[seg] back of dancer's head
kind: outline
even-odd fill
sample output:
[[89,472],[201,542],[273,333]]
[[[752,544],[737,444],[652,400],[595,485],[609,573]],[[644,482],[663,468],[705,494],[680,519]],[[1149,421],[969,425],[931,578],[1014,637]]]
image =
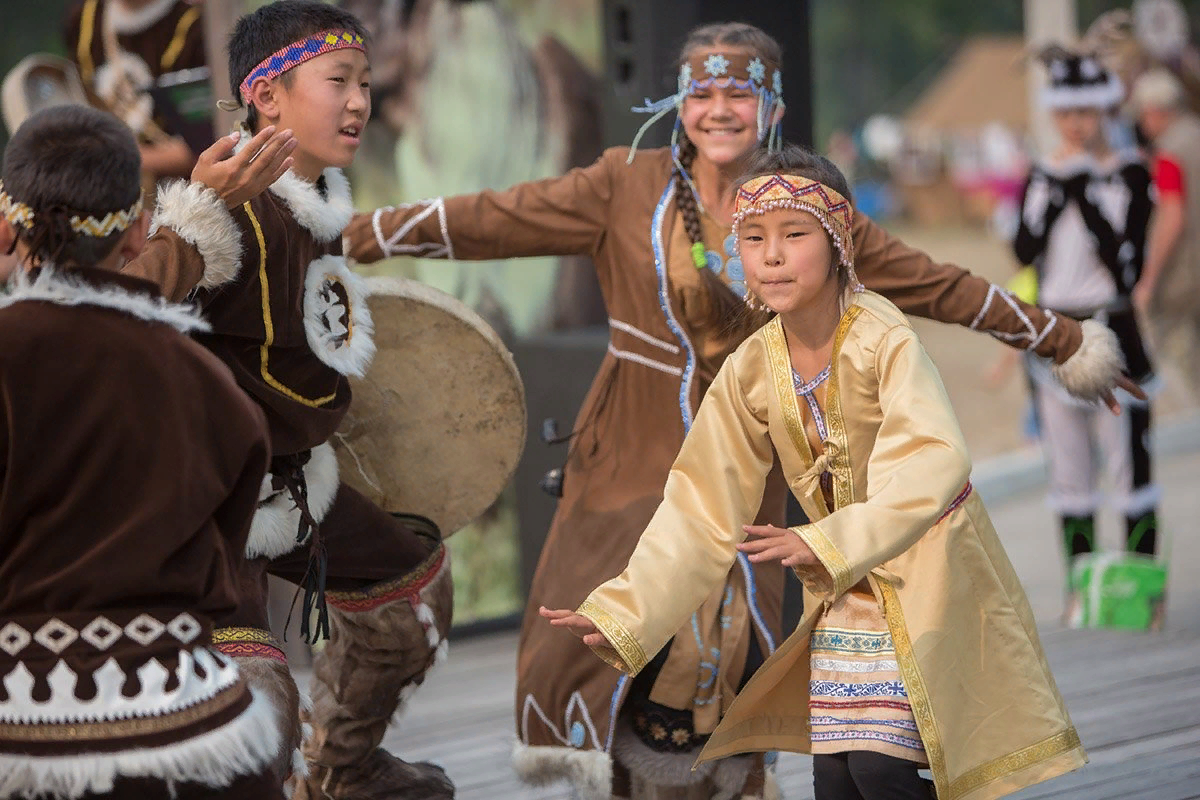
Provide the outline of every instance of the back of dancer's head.
[[12,203],[20,203],[32,210],[32,220],[28,225],[14,224],[18,240],[29,246],[31,263],[50,262],[62,266],[92,267],[110,254],[122,236],[123,228],[100,237],[72,230],[71,217],[101,219],[114,212],[126,211],[136,204],[141,194],[139,149],[129,129],[113,115],[77,104],[46,108],[30,116],[13,135],[4,151],[3,190]]
[[[229,39],[229,80],[232,93],[238,104],[242,103],[241,84],[255,67],[275,53],[303,39],[328,30],[345,30],[368,39],[367,30],[360,20],[351,12],[317,0],[277,0],[239,18]],[[254,104],[248,104],[246,124],[252,132],[258,128],[258,116]],[[279,76],[285,87],[290,87],[293,75],[290,71]]]

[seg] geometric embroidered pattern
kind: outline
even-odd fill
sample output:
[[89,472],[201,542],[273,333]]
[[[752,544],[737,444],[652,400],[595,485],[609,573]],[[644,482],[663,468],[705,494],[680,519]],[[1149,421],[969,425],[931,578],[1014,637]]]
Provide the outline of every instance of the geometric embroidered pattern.
[[353,32],[344,30],[330,30],[313,35],[280,49],[259,63],[246,77],[240,85],[240,89],[243,99],[249,104],[252,85],[259,79],[270,80],[314,57],[340,49],[351,48],[366,52],[363,38]]
[[851,232],[854,212],[850,204],[840,193],[814,180],[802,176],[770,174],[757,177],[747,181],[738,188],[735,198],[734,230],[735,234],[740,223],[748,216],[783,208],[806,211],[816,216],[833,240],[844,266],[851,267],[853,263],[853,242]]
[[854,683],[850,684],[833,681],[810,681],[810,695],[817,697],[823,696],[838,697],[857,697],[880,696],[903,697],[907,696],[902,681],[890,681],[866,683]]
[[124,630],[126,635],[142,646],[147,646],[161,635],[165,627],[161,622],[146,614],[141,614],[126,625]]
[[202,631],[202,627],[198,621],[188,613],[184,612],[179,615],[166,625],[166,630],[183,644],[187,644],[194,640]]
[[[140,195],[130,208],[111,212],[99,218],[91,216],[81,217],[77,215],[70,217],[69,223],[73,231],[81,235],[99,238],[106,238],[112,234],[126,230],[141,214],[143,209],[143,200]],[[3,182],[0,180],[0,212],[13,226],[31,228],[35,219],[35,213],[32,207],[22,202],[15,200],[3,190]]]
[[44,623],[34,635],[34,640],[47,649],[57,654],[61,652],[78,638],[78,632],[55,617]]
[[81,638],[86,642],[94,646],[97,650],[104,651],[121,638],[122,628],[104,617],[100,615],[81,630]]
[[0,648],[10,656],[14,657],[32,641],[32,637],[24,628],[11,621],[0,628]]

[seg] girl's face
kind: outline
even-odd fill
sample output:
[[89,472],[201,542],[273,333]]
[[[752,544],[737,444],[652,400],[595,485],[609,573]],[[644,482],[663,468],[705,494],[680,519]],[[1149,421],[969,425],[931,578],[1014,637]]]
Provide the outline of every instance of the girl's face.
[[1053,118],[1059,134],[1065,146],[1073,150],[1088,150],[1099,142],[1102,128],[1102,113],[1096,108],[1067,108],[1053,111]]
[[758,146],[758,97],[753,91],[732,86],[726,88],[712,87],[700,89],[684,98],[680,114],[681,124],[689,139],[696,145],[699,155],[718,166],[735,165]]
[[802,308],[831,291],[836,291],[837,281],[832,242],[817,217],[807,212],[788,209],[780,209],[744,218],[739,226],[738,243],[749,289],[773,311],[783,314]]

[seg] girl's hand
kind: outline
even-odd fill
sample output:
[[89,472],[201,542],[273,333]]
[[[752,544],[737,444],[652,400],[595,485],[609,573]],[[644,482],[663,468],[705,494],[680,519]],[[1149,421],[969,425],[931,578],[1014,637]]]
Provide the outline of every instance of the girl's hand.
[[583,643],[591,647],[612,646],[590,620],[572,611],[564,609],[553,610],[540,606],[539,614],[550,621],[550,624],[556,627],[565,627],[573,634],[582,639]]
[[820,564],[819,560],[805,542],[793,531],[769,525],[747,525],[742,527],[748,536],[759,537],[754,539],[749,539],[738,545],[740,551],[750,553],[749,560],[756,563],[774,560],[779,560],[784,567]]
[[252,138],[240,152],[233,153],[239,134],[224,136],[200,154],[191,174],[191,180],[205,185],[214,190],[229,209],[235,208],[262,193],[293,165],[291,154],[297,144],[291,130],[276,132],[274,126],[267,126]]

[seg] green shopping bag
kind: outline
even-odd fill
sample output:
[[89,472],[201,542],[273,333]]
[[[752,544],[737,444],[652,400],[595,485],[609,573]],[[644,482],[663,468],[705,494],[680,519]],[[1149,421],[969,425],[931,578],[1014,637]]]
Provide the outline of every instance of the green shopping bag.
[[1167,576],[1166,564],[1151,556],[1137,553],[1099,552],[1077,555],[1072,562],[1070,585],[1079,602],[1074,619],[1069,620],[1072,627],[1129,630],[1148,630],[1155,621],[1164,599]]

